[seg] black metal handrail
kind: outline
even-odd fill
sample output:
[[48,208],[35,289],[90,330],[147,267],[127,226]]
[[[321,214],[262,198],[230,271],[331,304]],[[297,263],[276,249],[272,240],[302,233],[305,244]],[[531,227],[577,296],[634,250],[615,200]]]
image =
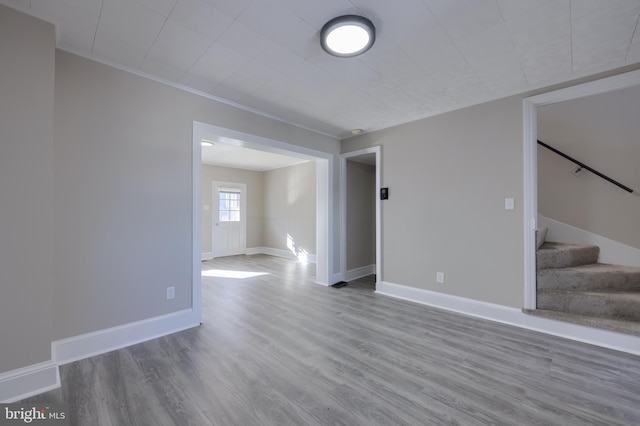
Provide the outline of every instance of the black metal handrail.
[[634,190],[607,176],[603,174],[581,162],[558,150],[539,140],[536,140],[538,144],[546,148],[568,160],[576,164],[581,168],[583,168],[604,179],[626,191],[630,193],[634,193]]

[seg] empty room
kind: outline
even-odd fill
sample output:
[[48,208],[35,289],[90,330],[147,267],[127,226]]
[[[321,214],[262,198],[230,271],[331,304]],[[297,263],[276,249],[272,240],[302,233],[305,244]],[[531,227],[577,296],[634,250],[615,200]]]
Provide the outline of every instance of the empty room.
[[640,425],[640,168],[640,0],[412,0],[404,2],[369,0],[0,0],[0,424],[124,425]]

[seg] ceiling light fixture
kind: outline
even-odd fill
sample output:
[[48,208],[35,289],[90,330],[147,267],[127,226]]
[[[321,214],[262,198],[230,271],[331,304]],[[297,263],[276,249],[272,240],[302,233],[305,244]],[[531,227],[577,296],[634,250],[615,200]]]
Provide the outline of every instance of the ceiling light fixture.
[[211,147],[215,144],[213,142],[205,139],[202,139],[201,142],[201,146],[204,147]]
[[359,55],[370,49],[375,40],[375,28],[372,22],[368,19],[360,16],[352,15],[344,15],[331,20],[324,25],[321,31],[321,47],[328,53],[334,56],[341,57],[351,57]]

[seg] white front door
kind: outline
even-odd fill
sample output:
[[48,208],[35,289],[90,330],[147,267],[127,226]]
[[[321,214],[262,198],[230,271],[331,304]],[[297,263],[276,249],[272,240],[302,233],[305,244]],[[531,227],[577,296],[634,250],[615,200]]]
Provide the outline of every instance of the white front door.
[[213,234],[212,238],[213,244],[213,256],[216,257],[244,254],[246,251],[246,185],[242,184],[222,182],[213,182],[213,210],[212,214],[213,224]]

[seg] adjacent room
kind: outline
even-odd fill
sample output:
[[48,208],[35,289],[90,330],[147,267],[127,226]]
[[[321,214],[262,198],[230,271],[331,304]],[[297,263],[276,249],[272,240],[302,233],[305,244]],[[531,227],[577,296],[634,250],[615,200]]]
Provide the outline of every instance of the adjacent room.
[[203,139],[201,152],[202,160],[201,198],[202,202],[202,260],[232,255],[262,253],[316,263],[316,160],[266,152],[220,142],[219,138]]

